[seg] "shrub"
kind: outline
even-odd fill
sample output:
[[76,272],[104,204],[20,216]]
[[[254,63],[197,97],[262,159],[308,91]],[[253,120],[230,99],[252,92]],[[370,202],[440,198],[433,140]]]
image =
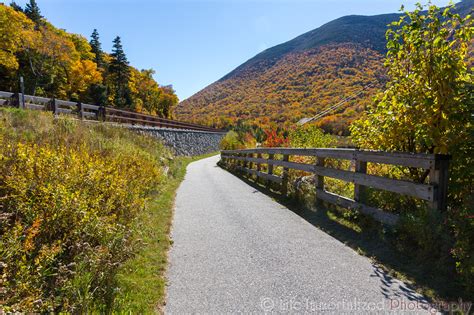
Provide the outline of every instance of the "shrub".
[[324,133],[321,129],[313,125],[305,125],[294,130],[290,132],[289,139],[291,147],[310,148],[322,148],[334,146],[335,142],[333,137]]
[[225,135],[221,141],[220,145],[220,149],[223,150],[233,150],[240,149],[244,147],[243,143],[239,140],[239,136],[236,132],[231,130]]
[[[474,177],[473,157],[474,145],[474,126],[472,122],[473,96],[473,76],[468,61],[474,27],[472,16],[462,18],[449,7],[442,11],[434,5],[428,5],[427,10],[419,4],[414,12],[408,12],[387,31],[387,53],[386,64],[390,78],[384,91],[377,96],[367,115],[351,126],[352,136],[355,143],[362,148],[391,151],[401,151],[419,153],[436,153],[452,155],[447,213],[431,214],[426,208],[421,211],[415,208],[410,209],[419,216],[406,217],[401,230],[410,236],[401,234],[400,240],[410,240],[400,245],[413,252],[412,243],[420,244],[417,252],[422,253],[421,258],[425,262],[429,252],[431,261],[436,261],[437,273],[444,272],[449,274],[456,268],[469,295],[474,295],[474,223],[473,216],[472,184]],[[426,176],[417,170],[412,170],[411,179],[422,182]]]
[[147,198],[161,180],[162,157],[169,157],[170,153],[158,142],[120,128],[108,127],[102,124],[92,125],[62,118],[54,120],[50,114],[12,110],[0,110],[0,268],[2,276],[0,286],[3,296],[4,311],[41,312],[85,312],[108,309],[113,302],[115,274],[120,264],[133,254],[135,243],[130,227],[146,205]]
[[271,129],[265,130],[265,134],[266,138],[263,144],[264,147],[287,147],[288,145],[288,138],[283,134],[282,134],[281,130],[280,130],[272,128]]

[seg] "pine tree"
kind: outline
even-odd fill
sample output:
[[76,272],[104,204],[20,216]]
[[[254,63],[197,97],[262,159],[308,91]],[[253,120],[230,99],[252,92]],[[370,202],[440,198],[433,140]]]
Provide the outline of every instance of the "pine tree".
[[103,52],[102,50],[98,32],[97,29],[94,29],[92,34],[91,37],[90,43],[92,50],[92,51],[95,55],[95,59],[94,60],[98,67],[103,68],[104,68]]
[[107,90],[107,86],[102,84],[93,84],[89,86],[87,93],[87,98],[86,100],[94,104],[99,105],[106,105],[108,97]]
[[14,1],[13,0],[10,4],[10,8],[11,7],[16,11],[20,12],[24,12],[23,8]]
[[130,92],[128,84],[130,75],[129,63],[123,50],[120,37],[118,35],[113,42],[114,43],[111,55],[112,59],[109,68],[109,73],[113,76],[115,83],[115,104],[119,106],[131,106],[131,101]]
[[37,24],[41,24],[40,23],[43,17],[41,14],[39,7],[36,2],[35,0],[30,0],[29,3],[27,3],[24,11],[27,16],[33,21]]
[[117,66],[125,68],[125,65],[128,71],[128,61],[124,52],[123,47],[121,43],[121,39],[118,35],[113,41],[114,44],[111,56],[113,57],[112,64],[116,64],[114,65]]

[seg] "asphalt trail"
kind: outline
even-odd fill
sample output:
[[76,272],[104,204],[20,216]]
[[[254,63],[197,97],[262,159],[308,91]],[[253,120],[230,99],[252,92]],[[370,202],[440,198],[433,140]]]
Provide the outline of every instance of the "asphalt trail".
[[220,157],[216,156],[192,163],[188,166],[186,178],[178,189],[172,234],[173,243],[171,251],[165,312],[172,314],[195,313],[331,313],[335,314],[400,313],[411,311],[422,313],[429,311],[429,307],[423,297],[415,293],[402,282],[392,278],[378,268],[368,259],[312,225],[291,211],[216,165]]

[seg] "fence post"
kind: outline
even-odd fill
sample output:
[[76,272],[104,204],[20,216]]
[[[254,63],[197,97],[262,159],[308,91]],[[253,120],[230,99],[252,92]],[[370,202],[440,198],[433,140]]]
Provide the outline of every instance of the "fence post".
[[81,102],[78,102],[77,105],[78,114],[80,119],[83,120],[84,118],[84,110]]
[[[362,185],[356,184],[354,186],[354,200],[358,202],[363,202],[364,200],[366,187]],[[367,170],[367,162],[365,161],[359,161],[356,157],[355,162],[355,172],[360,173],[366,174]]]
[[[262,168],[260,163],[255,163],[256,165],[256,170],[257,172],[261,172],[261,168]],[[257,174],[256,179],[256,183],[260,183],[260,177],[258,173]],[[256,158],[260,159],[262,158],[262,154],[261,153],[257,153],[256,156]]]
[[[246,161],[245,166],[247,169],[251,169],[252,167],[252,162],[248,161]],[[252,154],[248,153],[246,153],[245,156],[246,160],[247,159],[252,157]],[[249,173],[247,173],[249,178],[250,178],[253,176]]]
[[[239,172],[243,177],[245,174],[245,173],[243,169],[245,168],[245,161],[243,159],[239,159],[238,161],[237,159],[237,164],[239,167]],[[239,153],[236,155],[240,158],[244,157],[245,156],[241,153]]]
[[[273,168],[274,168],[273,164],[268,164],[268,174],[273,175]],[[268,160],[273,160],[274,158],[274,154],[269,154]]]
[[[246,168],[248,169],[252,169],[252,162],[250,161],[246,161]],[[245,157],[247,158],[251,158],[254,156],[252,155],[254,154],[249,153],[245,154]]]
[[52,98],[51,101],[51,109],[53,113],[55,116],[59,114],[58,111],[58,105],[55,98]]
[[[287,195],[288,191],[288,184],[289,170],[287,167],[283,167],[282,178],[281,194],[285,196]],[[289,155],[285,155],[287,154],[283,155],[283,161],[288,162],[289,160]]]
[[[320,190],[324,191],[324,176],[320,175],[319,176],[316,172],[315,182],[316,190]],[[321,157],[317,157],[316,164],[316,166],[324,167],[325,163],[325,158]],[[318,194],[316,191],[316,206],[322,206],[322,200],[318,198]]]
[[448,174],[450,157],[449,155],[444,155],[436,154],[435,159],[431,166],[429,176],[429,183],[434,186],[434,190],[433,199],[429,204],[430,208],[435,211],[440,212],[446,211],[447,207],[448,180],[449,176]]
[[14,94],[11,99],[11,106],[21,108],[21,98],[20,94],[22,93],[14,93]]
[[26,109],[25,99],[25,95],[21,93],[15,93],[12,97],[12,106],[15,107],[22,109]]
[[[260,163],[256,163],[256,167],[257,171],[259,171],[260,173],[261,169],[261,165]],[[262,154],[261,153],[257,153],[257,158],[260,159],[262,158]]]
[[26,94],[22,93],[20,94],[21,98],[19,101],[21,102],[21,107],[22,109],[26,109],[27,108],[26,106],[25,95]]
[[[20,76],[20,80],[21,98],[21,106],[18,107],[21,108],[26,109],[25,98],[25,93],[24,80],[23,76]],[[20,98],[18,98],[19,103],[20,105]]]
[[105,106],[101,105],[100,105],[99,109],[96,112],[96,118],[98,121],[102,121],[105,122],[106,120],[106,110]]
[[[268,174],[273,175],[273,171],[274,167],[273,164],[269,164],[268,162],[267,166],[268,164]],[[268,160],[273,160],[274,158],[274,154],[269,154],[268,156]],[[270,185],[271,183],[271,181],[270,180],[266,180],[265,183],[266,185]]]

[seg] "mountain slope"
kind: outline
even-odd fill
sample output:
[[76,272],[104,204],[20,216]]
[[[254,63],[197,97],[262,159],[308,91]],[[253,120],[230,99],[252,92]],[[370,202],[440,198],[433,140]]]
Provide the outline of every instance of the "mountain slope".
[[[221,127],[234,124],[238,119],[265,126],[274,124],[281,125],[290,125],[305,117],[309,117],[337,103],[342,99],[357,93],[365,88],[364,92],[341,108],[338,113],[318,121],[319,125],[331,133],[347,134],[347,125],[357,117],[374,94],[383,86],[384,76],[383,60],[385,52],[385,35],[387,24],[398,19],[400,14],[385,14],[374,16],[346,16],[332,21],[316,29],[301,35],[287,42],[268,49],[250,59],[222,78],[179,104],[175,111],[178,118]],[[473,6],[474,0],[465,0],[457,4],[458,11],[465,16]]]
[[237,68],[221,79],[222,80],[228,79],[239,74],[241,70],[247,67],[252,66],[262,61],[271,60],[275,61],[287,54],[299,52],[329,44],[348,43],[358,43],[382,53],[385,49],[384,38],[387,24],[397,19],[400,14],[386,14],[377,16],[360,16],[354,15],[342,17],[332,21],[316,29],[303,34],[287,42],[270,48],[260,53]]

